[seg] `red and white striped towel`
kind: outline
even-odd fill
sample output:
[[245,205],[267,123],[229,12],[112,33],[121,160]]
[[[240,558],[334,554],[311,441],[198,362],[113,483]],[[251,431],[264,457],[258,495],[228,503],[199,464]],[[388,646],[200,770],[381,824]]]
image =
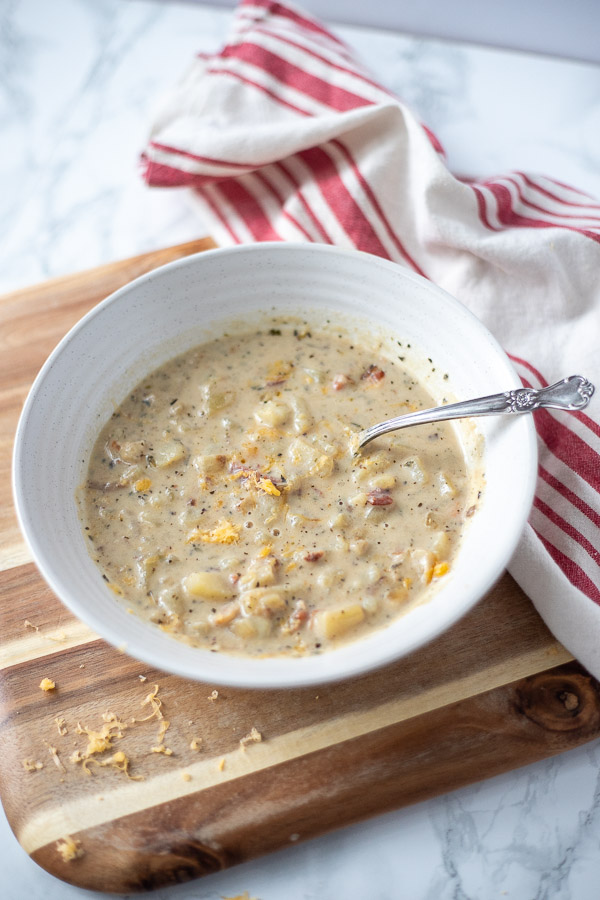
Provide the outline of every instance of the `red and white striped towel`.
[[[231,39],[219,54],[197,58],[179,85],[166,97],[143,156],[145,178],[150,186],[189,186],[220,245],[266,240],[304,240],[357,248],[395,261],[438,283],[472,309],[503,344],[526,385],[541,386],[572,373],[581,373],[600,386],[600,203],[548,177],[516,172],[479,181],[463,182],[448,172],[439,142],[396,97],[375,82],[343,43],[316,20],[291,7],[266,0],[243,0],[236,13]],[[540,458],[538,485],[531,517],[510,569],[559,640],[600,678],[600,399],[594,399],[589,414],[536,413]]]

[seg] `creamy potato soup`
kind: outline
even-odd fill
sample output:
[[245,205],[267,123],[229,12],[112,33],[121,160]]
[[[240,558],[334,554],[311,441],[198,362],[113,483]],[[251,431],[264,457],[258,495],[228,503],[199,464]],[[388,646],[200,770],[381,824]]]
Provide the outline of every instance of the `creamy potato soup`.
[[263,656],[315,654],[387,624],[415,603],[428,598],[449,575],[466,522],[476,509],[479,487],[468,469],[451,424],[413,427],[378,439],[356,455],[356,435],[362,428],[404,412],[436,404],[410,371],[411,345],[362,335],[360,340],[333,324],[312,325],[297,320],[276,318],[254,332],[221,337],[177,357],[147,376],[115,411],[94,446],[86,482],[78,498],[90,552],[116,597],[132,612],[189,644],[226,652]]

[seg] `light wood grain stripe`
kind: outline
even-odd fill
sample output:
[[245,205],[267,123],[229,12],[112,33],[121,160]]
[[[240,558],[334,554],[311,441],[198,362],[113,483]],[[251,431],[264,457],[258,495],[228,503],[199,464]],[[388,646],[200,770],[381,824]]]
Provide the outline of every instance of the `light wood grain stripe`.
[[17,540],[17,541],[4,544],[0,550],[0,571],[3,571],[33,562],[33,558],[29,549],[25,543]]
[[12,666],[42,658],[64,650],[70,649],[101,639],[85,625],[76,619],[72,619],[59,627],[30,632],[25,636],[0,645],[0,671],[7,669]]
[[[345,715],[270,738],[266,733],[264,743],[250,745],[244,753],[238,746],[228,753],[181,767],[142,782],[129,782],[109,791],[105,790],[38,811],[18,832],[17,837],[26,851],[30,853],[68,834],[79,833],[106,823],[192,794],[348,741],[445,706],[474,696],[570,661],[573,657],[557,642],[548,648],[536,650],[414,696],[388,702],[377,707]],[[183,781],[182,773],[191,774],[191,781]],[[221,758],[225,761],[223,770],[218,769]]]

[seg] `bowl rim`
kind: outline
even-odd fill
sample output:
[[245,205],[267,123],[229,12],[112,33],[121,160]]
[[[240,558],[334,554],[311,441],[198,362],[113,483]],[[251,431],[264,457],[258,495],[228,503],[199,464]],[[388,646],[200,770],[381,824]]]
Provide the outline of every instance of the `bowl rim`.
[[[435,293],[483,334],[518,382],[518,376],[512,362],[495,337],[473,312],[445,289],[398,263],[363,251],[324,244],[270,241],[257,243],[213,248],[176,259],[155,268],[131,280],[96,304],[75,323],[57,344],[42,366],[32,384],[22,408],[15,434],[12,459],[12,487],[14,504],[20,529],[38,570],[58,599],[79,619],[88,625],[107,643],[122,650],[124,646],[105,621],[97,616],[69,590],[68,578],[59,574],[38,543],[35,530],[28,525],[29,513],[21,478],[21,462],[29,417],[48,372],[76,335],[104,310],[135,288],[161,277],[168,271],[191,266],[215,256],[288,252],[296,251],[356,258],[357,255]],[[505,537],[503,559],[487,570],[487,577],[479,585],[475,599],[467,592],[468,600],[454,604],[446,614],[433,622],[425,641],[416,637],[404,645],[401,652],[382,653],[376,662],[357,653],[349,663],[325,674],[311,671],[307,661],[333,657],[335,649],[318,657],[284,658],[305,665],[290,669],[290,675],[274,684],[269,665],[271,658],[259,659],[235,654],[224,654],[232,664],[230,671],[201,678],[186,665],[178,665],[176,654],[168,661],[157,659],[156,654],[146,651],[143,641],[125,643],[125,652],[143,662],[188,679],[203,680],[234,687],[263,689],[294,688],[344,680],[382,667],[406,656],[429,643],[451,627],[479,602],[504,571],[520,540],[534,497],[537,475],[537,443],[533,416],[524,416],[526,423],[526,460],[521,472],[523,488],[515,515],[522,527],[513,529],[509,541]],[[245,666],[253,672],[241,671]],[[235,664],[242,664],[239,673]]]

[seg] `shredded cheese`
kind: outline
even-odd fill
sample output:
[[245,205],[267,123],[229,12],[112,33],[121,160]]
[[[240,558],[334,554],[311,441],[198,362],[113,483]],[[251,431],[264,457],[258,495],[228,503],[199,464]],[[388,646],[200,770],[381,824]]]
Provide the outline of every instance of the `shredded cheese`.
[[162,700],[158,697],[159,685],[155,684],[153,690],[145,697],[140,706],[150,705],[153,711],[147,716],[141,719],[132,719],[132,723],[136,723],[148,721],[154,718],[159,719],[159,727],[157,735],[157,741],[159,746],[150,748],[152,752],[161,753],[165,755],[172,755],[172,750],[164,747],[163,743],[165,734],[170,726],[170,722],[164,718],[162,710]]
[[72,838],[71,836],[66,836],[57,842],[56,847],[64,862],[70,862],[83,856],[85,852],[81,846],[81,842]]
[[187,543],[204,542],[211,543],[230,544],[238,541],[241,527],[233,523],[226,520],[220,520],[215,528],[203,531],[196,529],[189,535],[186,541]]
[[78,734],[85,734],[88,738],[88,744],[84,751],[76,750],[71,757],[71,763],[81,763],[83,770],[89,775],[93,774],[89,768],[89,761],[92,756],[101,754],[112,748],[114,740],[122,738],[127,725],[123,722],[113,713],[103,713],[104,723],[98,731],[94,730],[78,723],[76,730]]
[[239,743],[242,750],[245,751],[247,746],[252,743],[257,743],[262,742],[262,734],[255,728],[257,727],[252,727],[251,731],[245,736],[241,739]]
[[51,679],[45,676],[41,681],[39,686],[41,690],[46,692],[54,690],[56,686],[55,682]]
[[21,761],[24,769],[28,772],[34,772],[40,770],[45,767],[41,761],[35,761],[32,759],[28,758]]
[[263,478],[257,481],[257,487],[266,493],[273,496],[280,496],[281,492],[269,478]]

